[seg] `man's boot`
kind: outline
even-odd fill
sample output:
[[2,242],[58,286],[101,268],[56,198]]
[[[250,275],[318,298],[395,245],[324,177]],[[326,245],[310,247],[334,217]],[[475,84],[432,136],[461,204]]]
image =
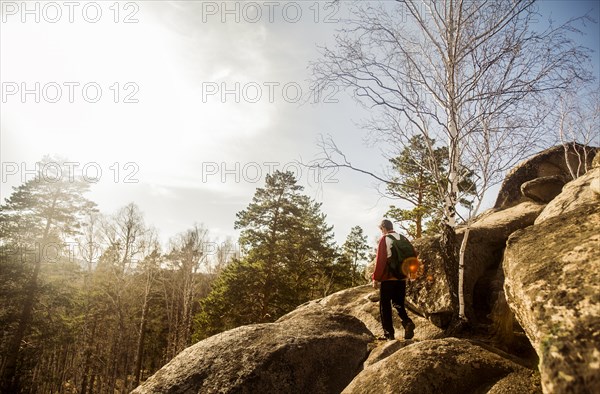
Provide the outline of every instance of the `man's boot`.
[[394,334],[393,333],[385,332],[384,331],[384,335],[377,338],[379,340],[386,340],[388,341],[395,340]]
[[414,336],[414,332],[415,326],[413,322],[412,321],[408,321],[406,322],[402,322],[402,324],[404,328],[404,339],[409,340],[407,339],[412,339]]

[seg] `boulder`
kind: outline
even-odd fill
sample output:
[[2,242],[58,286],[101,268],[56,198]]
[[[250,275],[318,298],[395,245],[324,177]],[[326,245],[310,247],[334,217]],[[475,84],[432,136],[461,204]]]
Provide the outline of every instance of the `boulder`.
[[[366,285],[344,290],[330,295],[324,298],[308,302],[302,305],[293,311],[281,317],[278,321],[284,321],[297,316],[314,311],[327,311],[347,314],[355,317],[364,323],[371,333],[376,336],[383,336],[383,330],[380,322],[379,309],[379,290],[375,289],[370,285]],[[426,339],[438,337],[443,331],[432,324],[426,319],[416,314],[410,310],[410,306],[407,305],[407,312],[416,325],[415,332],[415,338],[420,339]],[[400,318],[393,309],[393,320],[397,338],[403,338],[403,330]]]
[[[581,169],[579,173],[584,172],[583,168],[591,168],[593,158],[598,150],[596,147],[589,147],[578,144],[568,144],[566,148],[562,145],[553,147],[541,152],[519,164],[507,174],[501,186],[494,208],[501,209],[513,206],[527,199],[521,192],[521,186],[527,182],[542,177],[555,176],[567,181],[575,176],[571,173]],[[573,174],[576,176],[581,174]]]
[[372,335],[358,319],[348,315],[323,311],[312,311],[279,322],[244,326],[210,337],[184,350],[132,393],[310,393],[339,393],[359,371],[368,354],[368,345],[373,339]]
[[486,390],[486,394],[503,394],[526,393],[541,393],[541,390],[539,381],[539,377],[535,371],[520,371],[518,372],[514,372],[509,374],[495,383],[493,386]]
[[594,168],[600,168],[600,155],[598,154],[597,153],[592,161],[591,167]]
[[380,345],[376,347],[370,352],[369,356],[363,365],[365,368],[378,362],[388,357],[393,354],[397,351],[411,344],[416,342],[415,338],[410,340],[401,340],[387,341]]
[[354,378],[342,393],[378,394],[383,393],[484,393],[490,391],[498,393],[506,393],[505,389],[510,388],[512,393],[521,393],[540,392],[539,379],[533,371],[513,361],[481,347],[469,340],[453,338],[446,338],[412,343],[397,350],[389,356],[368,366]]
[[600,194],[600,178],[595,178],[591,180],[590,184],[590,188],[594,193],[599,194]]
[[559,195],[565,183],[564,177],[555,175],[553,176],[548,176],[536,178],[526,182],[521,185],[521,193],[526,197],[536,202],[545,204],[548,203],[558,195]]
[[600,195],[592,190],[591,183],[600,179],[600,168],[597,167],[592,169],[585,174],[574,180],[568,183],[563,187],[563,191],[547,205],[537,218],[534,224],[539,224],[551,218],[564,215],[574,210],[583,205],[596,205],[600,204]]
[[357,287],[343,290],[321,299],[313,300],[306,303],[278,319],[279,322],[291,319],[313,311],[322,312],[328,311],[332,312],[349,314],[360,320],[374,335],[378,335],[381,330],[378,313],[378,291],[369,285],[365,285]]
[[[600,176],[598,176],[591,180],[590,187],[595,193],[600,194]],[[593,161],[592,162],[592,169],[596,169],[600,168],[600,154],[596,154]]]
[[569,199],[562,199],[566,193],[573,198],[579,194],[571,194],[574,184],[580,184],[582,180],[578,179],[565,186],[563,193],[553,201],[566,201],[567,205],[556,211],[549,205],[546,209],[553,212],[534,225],[516,232],[509,238],[503,263],[505,278],[504,287],[508,303],[538,354],[542,386],[545,393],[594,393],[600,385],[600,204],[582,197],[579,205]]

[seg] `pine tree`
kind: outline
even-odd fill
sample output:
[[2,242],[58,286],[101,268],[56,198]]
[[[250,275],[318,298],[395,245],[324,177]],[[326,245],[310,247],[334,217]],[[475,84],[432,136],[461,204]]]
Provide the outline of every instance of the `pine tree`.
[[291,172],[276,172],[266,177],[266,187],[257,189],[252,201],[246,209],[238,213],[234,228],[242,230],[239,241],[244,253],[243,258],[233,260],[223,271],[216,281],[210,294],[202,303],[203,311],[196,318],[197,330],[195,338],[199,339],[243,324],[272,321],[309,299],[322,296],[333,289],[331,279],[336,277],[334,270],[336,254],[333,244],[332,228],[326,224],[324,214],[319,211],[322,205],[301,194],[302,189]]
[[273,175],[267,175],[265,188],[258,188],[252,202],[247,209],[238,213],[235,228],[242,229],[239,242],[250,261],[262,264],[265,275],[261,301],[262,307],[260,314],[264,319],[269,320],[296,306],[300,299],[302,303],[309,297],[321,296],[325,284],[316,276],[317,272],[326,270],[327,264],[331,264],[335,256],[332,228],[326,224],[324,214],[320,212],[321,204],[315,202],[300,192],[304,189],[297,184],[293,173],[276,171]]
[[43,263],[48,263],[45,251],[51,246],[56,246],[78,233],[80,226],[80,217],[96,205],[82,196],[89,190],[89,183],[71,173],[72,167],[68,167],[64,161],[53,161],[46,156],[40,164],[37,176],[16,188],[5,204],[0,207],[0,237],[2,245],[11,245],[19,250],[34,251],[33,263],[24,258],[24,263],[29,263],[31,271],[25,285],[23,300],[18,318],[18,323],[5,350],[6,357],[2,377],[2,388],[4,392],[14,392],[19,390],[19,376],[17,372],[17,364],[20,356],[22,341],[31,327],[33,314],[40,286],[39,278]]
[[[419,238],[424,235],[440,233],[443,214],[443,202],[438,197],[442,191],[447,189],[448,181],[448,152],[447,147],[435,148],[433,152],[429,152],[429,147],[435,145],[435,141],[431,139],[426,143],[425,138],[419,135],[412,137],[408,146],[404,147],[399,156],[390,160],[394,173],[392,180],[387,186],[387,192],[391,196],[409,203],[413,208],[403,209],[392,205],[385,215],[400,223],[401,228],[412,238]],[[467,197],[474,194],[474,183],[472,179],[473,173],[461,166],[461,182],[459,182],[459,191]],[[468,199],[462,197],[459,202],[464,206],[468,207],[470,203]]]
[[368,253],[371,248],[369,246],[367,242],[367,237],[360,226],[353,226],[342,247],[342,254],[347,259],[350,264],[351,286],[355,286],[356,284],[364,282],[364,278],[362,274],[369,257]]

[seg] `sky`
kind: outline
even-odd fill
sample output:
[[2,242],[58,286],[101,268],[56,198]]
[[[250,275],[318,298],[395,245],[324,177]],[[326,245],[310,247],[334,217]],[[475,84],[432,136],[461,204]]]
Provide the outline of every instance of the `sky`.
[[[310,92],[308,63],[319,58],[318,46],[330,44],[347,6],[342,2],[339,8],[322,1],[249,2],[225,1],[88,1],[76,2],[1,1],[0,46],[0,79],[3,88],[0,103],[0,201],[4,201],[16,186],[29,178],[38,161],[46,154],[67,158],[75,169],[97,179],[88,195],[103,213],[111,214],[132,201],[143,210],[147,224],[156,227],[163,242],[198,223],[204,225],[218,239],[240,234],[233,228],[235,214],[248,206],[257,187],[263,187],[266,174],[275,169],[295,171],[306,194],[320,202],[329,224],[334,225],[335,239],[341,245],[353,226],[361,225],[371,241],[378,235],[377,225],[393,201],[380,197],[375,180],[349,170],[312,172],[297,163],[313,161],[320,153],[317,143],[321,135],[331,135],[354,165],[380,173],[388,165],[380,147],[365,145],[365,132],[356,126],[371,115],[346,93],[329,89],[326,95],[305,104],[300,98]],[[599,20],[599,1],[545,1],[539,4],[539,13],[559,21],[591,11],[594,19]],[[598,76],[599,24],[588,24],[580,43],[594,50],[595,72]],[[498,188],[492,190],[484,208],[491,206]]]

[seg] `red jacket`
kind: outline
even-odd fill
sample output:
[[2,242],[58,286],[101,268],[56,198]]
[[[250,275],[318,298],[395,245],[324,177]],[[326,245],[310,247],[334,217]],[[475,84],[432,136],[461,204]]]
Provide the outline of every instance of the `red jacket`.
[[372,279],[379,282],[383,281],[392,280],[398,280],[398,278],[395,278],[386,268],[388,256],[389,252],[391,256],[391,247],[388,251],[386,240],[388,234],[398,234],[394,231],[390,232],[390,233],[383,235],[379,241],[377,250],[375,270],[372,276]]

